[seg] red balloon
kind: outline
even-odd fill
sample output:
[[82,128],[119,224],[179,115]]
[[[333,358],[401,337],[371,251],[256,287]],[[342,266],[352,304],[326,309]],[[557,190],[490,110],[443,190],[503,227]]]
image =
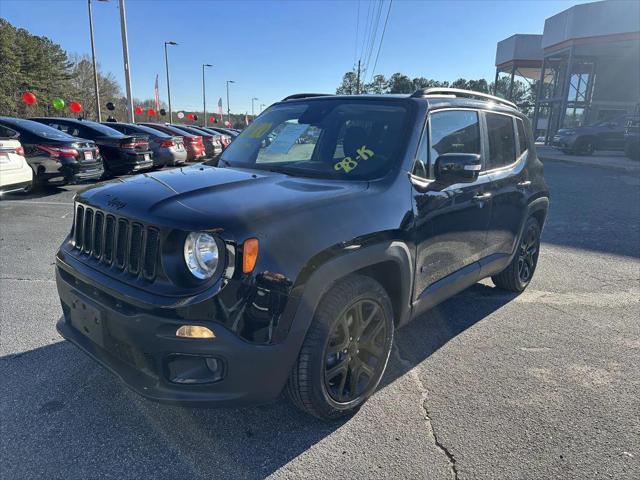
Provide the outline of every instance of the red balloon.
[[135,114],[140,115],[138,114],[142,114],[143,110],[141,106],[136,106],[134,110]]
[[187,117],[189,120],[193,120],[194,118],[194,114],[190,113],[187,116]]
[[25,104],[30,105],[34,105],[37,101],[36,95],[31,92],[27,91],[22,94],[22,100]]
[[214,118],[213,116],[209,118],[209,122],[212,123],[216,123],[216,121],[215,116]]
[[149,116],[155,116],[156,114],[156,113],[155,109],[151,108],[149,108],[147,113],[148,113]]
[[82,111],[82,105],[78,102],[71,102],[69,105],[69,109],[74,113],[78,113]]

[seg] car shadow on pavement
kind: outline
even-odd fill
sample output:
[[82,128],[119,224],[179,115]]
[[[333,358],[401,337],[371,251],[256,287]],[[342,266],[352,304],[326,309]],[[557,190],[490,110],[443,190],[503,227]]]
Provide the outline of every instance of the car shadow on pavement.
[[[284,397],[270,405],[239,409],[195,409],[162,405],[145,400],[127,389],[120,381],[67,342],[59,342],[39,349],[0,358],[0,371],[4,385],[1,393],[2,453],[3,471],[7,478],[97,478],[102,476],[117,478],[264,478],[306,451],[344,425],[349,419],[331,423],[324,423],[298,411]],[[392,355],[389,367],[380,388],[384,388],[446,343],[515,297],[482,284],[478,284],[397,331],[396,344],[401,356]]]
[[47,186],[41,186],[31,193],[15,192],[6,194],[1,197],[8,200],[27,200],[44,199],[67,191],[67,188],[63,187]]

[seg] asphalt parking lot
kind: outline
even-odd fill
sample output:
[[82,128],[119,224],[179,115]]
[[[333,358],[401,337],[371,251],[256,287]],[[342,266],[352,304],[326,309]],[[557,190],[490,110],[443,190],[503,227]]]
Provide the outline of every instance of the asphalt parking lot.
[[1,443],[0,474],[3,479],[44,478],[279,478],[402,478],[406,479],[497,478],[640,479],[640,178],[635,174],[601,168],[547,162],[544,169],[553,195],[536,276],[526,292],[518,296],[494,289],[490,281],[481,282],[399,331],[390,367],[376,395],[353,417],[337,424],[324,424],[300,413],[284,399],[272,405],[243,409],[205,410],[163,406],[142,399],[57,334],[55,324],[61,314],[53,275],[54,253],[71,226],[73,186],[27,197],[8,196],[0,202],[0,413]]

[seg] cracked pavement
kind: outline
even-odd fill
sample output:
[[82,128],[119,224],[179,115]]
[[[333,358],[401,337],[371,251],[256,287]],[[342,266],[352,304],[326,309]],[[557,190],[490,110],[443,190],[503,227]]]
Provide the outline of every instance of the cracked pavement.
[[613,170],[547,162],[544,169],[552,192],[550,217],[544,232],[538,271],[526,292],[518,296],[494,289],[490,280],[479,283],[398,331],[389,367],[376,395],[352,418],[328,425],[299,413],[284,398],[272,405],[241,409],[190,409],[154,404],[137,396],[56,333],[54,324],[61,314],[53,279],[53,255],[70,226],[74,186],[26,198],[10,196],[0,202],[0,376],[0,478],[120,478],[305,478],[502,479],[525,478],[640,479],[640,179],[637,175]]

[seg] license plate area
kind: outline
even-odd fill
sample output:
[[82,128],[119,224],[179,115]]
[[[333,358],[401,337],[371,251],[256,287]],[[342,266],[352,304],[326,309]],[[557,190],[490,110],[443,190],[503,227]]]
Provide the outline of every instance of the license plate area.
[[145,161],[149,161],[150,159],[150,155],[147,153],[144,154],[144,159]]
[[91,151],[85,151],[84,155],[84,159],[87,160],[93,160],[93,152]]
[[94,304],[85,298],[75,293],[71,293],[70,316],[71,325],[78,331],[94,343],[101,347],[104,347],[105,336],[104,319],[104,314],[102,310]]

